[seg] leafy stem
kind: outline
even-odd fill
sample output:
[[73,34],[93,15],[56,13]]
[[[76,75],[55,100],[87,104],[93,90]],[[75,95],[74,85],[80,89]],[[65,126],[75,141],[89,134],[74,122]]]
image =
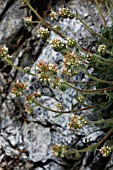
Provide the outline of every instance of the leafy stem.
[[103,89],[89,90],[79,89],[66,82],[63,82],[63,84],[67,85],[67,86],[72,88],[76,90],[77,91],[84,93],[106,93],[106,91],[112,91],[113,89],[113,87],[103,88]]
[[27,72],[23,69],[13,64],[12,62],[5,58],[3,58],[3,60],[16,69],[24,73],[26,73],[33,76],[35,76],[37,75],[29,72]]
[[89,124],[87,125],[95,124],[108,123],[112,123],[113,122],[113,118],[109,119],[104,119],[96,121],[90,121],[86,122]]
[[93,145],[89,146],[86,148],[79,150],[71,149],[67,151],[67,155],[68,153],[69,155],[72,154],[80,153],[89,151],[89,150],[97,148],[105,141],[106,141],[106,139],[110,136],[113,131],[113,128],[111,128],[103,138],[97,143]]
[[97,6],[99,12],[103,21],[106,28],[107,28],[107,24],[101,10],[99,4],[97,0],[95,0],[95,2]]
[[31,10],[31,11],[35,12],[34,13],[37,17],[37,19],[38,17],[40,21],[51,30],[64,39],[66,39],[66,37],[67,36],[63,35],[64,34],[58,31],[58,30],[53,28],[53,26],[44,20],[37,12],[30,4],[27,0],[23,0],[23,1]]
[[58,117],[60,115],[70,113],[75,113],[86,110],[95,108],[98,106],[93,105],[95,106],[88,106],[80,109],[67,111],[62,111],[54,110],[43,105],[36,101],[34,101],[32,102],[36,104],[35,105],[47,110],[55,113],[59,113],[59,114],[55,116]]
[[113,46],[113,43],[112,43],[105,38],[103,37],[92,29],[81,19],[79,15],[75,14],[76,17],[79,21],[80,19],[80,21],[87,29],[88,30],[93,34],[97,36],[103,40],[108,44],[112,46]]

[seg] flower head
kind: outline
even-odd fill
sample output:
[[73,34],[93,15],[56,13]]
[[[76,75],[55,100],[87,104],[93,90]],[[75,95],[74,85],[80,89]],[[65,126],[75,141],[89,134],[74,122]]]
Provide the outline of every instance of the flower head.
[[41,97],[41,93],[38,91],[39,92],[35,92],[31,94],[27,95],[26,95],[25,99],[26,103],[33,103],[33,102],[37,97]]
[[78,57],[74,54],[68,51],[67,51],[64,56],[63,62],[64,68],[63,66],[62,74],[64,74],[68,76],[72,76],[73,75],[78,74],[75,68],[78,66],[79,62],[79,61]]
[[29,16],[25,17],[24,20],[25,24],[29,26],[30,24],[31,26],[32,20],[32,16],[27,17]]
[[57,145],[57,144],[53,146],[52,149],[52,154],[56,156],[64,157],[67,151],[66,148],[66,146],[62,145]]
[[38,37],[42,38],[43,39],[48,38],[50,35],[50,33],[48,29],[46,28],[40,27],[42,28],[38,29],[37,34],[38,32]]
[[70,13],[70,10],[67,8],[61,8],[59,11],[60,16],[64,18],[68,18]]
[[8,49],[5,45],[2,47],[0,47],[0,56],[2,57],[6,57],[8,54]]
[[58,103],[56,106],[58,110],[63,110],[63,106],[62,103]]
[[19,96],[23,94],[24,90],[26,90],[27,86],[25,82],[21,83],[19,83],[18,79],[15,84],[14,82],[12,86],[11,92],[17,96]]
[[29,112],[27,113],[32,114],[33,112],[33,110],[31,106],[27,103],[25,105],[25,112]]
[[41,82],[42,81],[46,82],[50,80],[51,80],[51,76],[58,74],[57,73],[57,66],[54,64],[47,63],[43,61],[40,61],[40,62],[36,64],[36,70],[39,74],[39,78]]
[[99,149],[100,154],[104,157],[108,157],[110,154],[112,150],[111,147],[107,146],[102,146],[104,147],[101,147],[100,151]]
[[85,99],[86,98],[82,95],[80,95],[76,98],[78,102],[83,103]]
[[67,45],[71,48],[75,47],[76,43],[76,40],[72,38],[69,38],[67,42]]
[[57,18],[57,13],[53,11],[50,13],[50,19],[52,20],[56,20]]
[[66,48],[66,44],[58,39],[55,39],[50,42],[50,43],[53,48],[56,52],[60,52]]
[[107,46],[104,44],[103,45],[99,45],[98,50],[99,53],[106,53]]
[[87,123],[84,116],[82,115],[78,116],[76,115],[72,117],[71,116],[69,123],[68,124],[71,129],[75,129],[83,127],[83,125],[85,125]]

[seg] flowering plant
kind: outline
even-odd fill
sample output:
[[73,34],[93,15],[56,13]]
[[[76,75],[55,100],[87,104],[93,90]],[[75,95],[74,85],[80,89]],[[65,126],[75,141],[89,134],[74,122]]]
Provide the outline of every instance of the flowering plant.
[[[97,6],[103,21],[104,25],[100,34],[92,30],[80,17],[76,12],[76,14],[72,13],[70,9],[64,8],[61,9],[57,12],[52,11],[50,15],[50,23],[46,22],[36,11],[30,4],[27,0],[22,0],[40,20],[44,26],[42,26],[37,32],[37,36],[47,41],[51,46],[55,52],[58,52],[63,56],[62,67],[60,71],[55,63],[46,63],[45,61],[41,61],[37,63],[35,68],[35,73],[32,73],[28,67],[24,69],[16,66],[11,60],[11,58],[8,54],[8,48],[4,46],[5,47],[0,48],[0,58],[20,71],[31,75],[36,77],[37,80],[44,83],[48,83],[52,88],[56,88],[63,91],[67,88],[71,88],[77,92],[75,96],[76,100],[76,105],[72,106],[72,110],[66,111],[61,102],[57,104],[57,110],[53,110],[52,108],[48,108],[38,102],[37,98],[41,98],[41,92],[36,92],[27,94],[27,82],[22,82],[16,81],[12,86],[11,92],[17,96],[17,97],[24,96],[25,102],[25,111],[30,114],[33,113],[32,104],[43,108],[53,112],[57,113],[56,117],[57,116],[68,113],[75,115],[71,117],[68,124],[70,128],[74,130],[83,128],[83,126],[94,124],[101,124],[103,123],[107,126],[109,124],[110,129],[102,139],[97,143],[81,150],[71,149],[67,149],[68,147],[58,144],[52,147],[52,153],[56,156],[64,157],[69,154],[74,154],[76,155],[82,152],[86,152],[92,149],[97,149],[110,136],[113,131],[113,123],[111,123],[113,119],[111,116],[109,119],[104,118],[104,113],[111,115],[112,114],[113,98],[113,44],[113,40],[110,35],[113,33],[113,27],[108,27],[97,0],[95,0]],[[52,21],[58,18],[58,17],[62,17],[64,19],[74,19],[75,17],[93,34],[98,37],[96,51],[92,52],[79,46],[74,38],[66,37],[63,33],[52,26]],[[76,114],[89,109],[92,109],[92,113],[101,114],[101,118],[99,120],[93,121],[87,119],[87,116],[81,115]],[[99,149],[100,154],[105,157],[109,156],[113,148],[113,146],[104,146]],[[80,73],[84,73],[84,77],[88,77],[88,80],[84,81],[74,81],[74,76],[78,76]],[[48,40],[50,34],[50,30],[53,31],[63,39],[58,39]],[[26,17],[24,20],[27,26],[32,25],[32,17]],[[77,84],[80,84],[80,88],[77,87]]]

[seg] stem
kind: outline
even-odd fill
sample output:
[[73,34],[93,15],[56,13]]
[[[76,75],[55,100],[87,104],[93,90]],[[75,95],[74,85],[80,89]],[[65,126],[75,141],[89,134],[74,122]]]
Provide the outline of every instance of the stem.
[[99,79],[93,76],[87,72],[83,70],[79,67],[80,71],[86,75],[90,77],[88,78],[90,78],[98,82],[102,83],[113,84],[113,82],[111,81],[110,81]]
[[79,89],[66,82],[63,82],[63,84],[67,85],[67,86],[72,88],[76,90],[77,91],[84,93],[100,93],[98,92],[102,93],[100,92],[106,93],[106,91],[110,91],[113,90],[113,87],[103,88],[104,89],[91,90],[87,90]]
[[113,65],[113,63],[102,61],[97,59],[96,61],[95,59],[96,64],[97,62],[103,65],[109,65],[109,66]]
[[[25,0],[23,0],[26,5],[31,9],[31,12],[32,10],[37,17],[38,17],[41,22],[51,30],[61,37],[66,40],[67,38],[64,34],[60,32],[56,29],[54,29],[52,25],[44,20],[37,12],[30,4],[30,3]],[[88,53],[82,48],[78,45],[76,43],[76,48],[78,48],[78,49],[86,54]]]
[[105,5],[108,11],[108,14],[110,14],[110,9],[108,5],[107,1],[105,1]]
[[86,54],[88,54],[87,51],[86,52],[83,48],[76,44],[76,48],[77,48],[81,51]]
[[[96,58],[100,59],[108,63],[113,64],[113,58],[112,60],[110,59],[106,59],[102,57],[101,56],[96,54],[96,55],[93,56],[98,57]],[[108,52],[108,51],[107,50],[107,52]],[[110,55],[111,55],[111,54],[110,53]]]
[[107,24],[101,10],[98,2],[96,1],[98,0],[95,0],[95,2],[97,6],[99,12],[103,21],[106,28],[107,28]]
[[112,47],[113,45],[113,44],[107,40],[107,39],[103,37],[99,34],[94,31],[92,31],[94,30],[90,28],[79,16],[80,15],[75,14],[76,17],[79,21],[80,19],[80,21],[87,29],[88,30],[93,34],[99,37],[105,41],[106,43],[111,45]]
[[[63,82],[63,83],[72,88],[83,93],[88,93],[93,92],[97,93],[95,92],[102,92],[109,91],[113,90],[113,88],[109,87],[109,88],[100,89],[96,90],[85,90],[79,89],[69,84],[70,83]],[[5,61],[13,67],[20,71],[24,73],[26,73],[33,76],[35,76],[37,75],[29,72],[27,72],[21,68],[15,65],[10,61],[5,58],[4,57],[4,61]]]
[[[107,53],[111,55],[112,56],[113,56],[112,52],[111,52],[107,50]],[[113,63],[113,60],[112,61]]]
[[112,121],[113,121],[113,118],[109,119],[107,119],[95,121],[90,121],[86,122],[89,124],[87,125],[95,124],[108,123]]
[[71,149],[67,151],[67,154],[74,154],[79,153],[86,152],[90,150],[98,147],[109,137],[113,130],[113,128],[111,128],[105,136],[97,143],[93,145],[89,146],[86,148],[79,150],[77,150]]
[[29,72],[27,72],[23,69],[15,65],[10,61],[5,58],[3,58],[3,60],[16,69],[24,73],[26,73],[33,76],[35,76],[37,75]]
[[45,26],[46,26],[58,35],[64,39],[66,39],[66,36],[64,35],[62,35],[64,34],[60,32],[52,27],[52,25],[45,21],[37,12],[30,4],[27,0],[23,0],[26,5],[31,9],[31,11],[35,12],[34,13]]
[[90,106],[76,110],[68,111],[63,113],[63,112],[56,115],[55,117],[57,117],[63,114],[72,113],[72,112],[75,113],[87,110],[92,109],[97,107],[95,104],[94,106]]
[[32,24],[38,24],[42,21],[32,21]]
[[50,112],[60,113],[54,117],[58,117],[59,115],[71,113],[73,112],[74,113],[80,112],[86,110],[95,108],[98,106],[93,105],[95,106],[88,106],[84,108],[75,110],[67,111],[60,111],[51,109],[39,103],[40,102],[33,101],[33,103],[34,103],[38,106],[47,110],[52,111]]
[[82,83],[87,84],[96,84],[96,82],[94,81],[77,81],[73,80],[71,81],[70,79],[69,83],[73,83],[77,84],[81,83],[82,85]]
[[[101,71],[105,71],[105,70],[95,65],[91,64],[87,63],[89,62],[83,61],[87,59],[86,58],[78,54],[76,55],[79,57],[80,61],[81,61],[86,64],[92,67]],[[110,65],[112,64],[108,64],[106,65]],[[97,64],[97,61],[96,62]],[[102,61],[101,60],[101,62],[102,62]]]
[[89,66],[96,69],[101,71],[105,71],[105,69],[104,69],[92,64],[89,64]]

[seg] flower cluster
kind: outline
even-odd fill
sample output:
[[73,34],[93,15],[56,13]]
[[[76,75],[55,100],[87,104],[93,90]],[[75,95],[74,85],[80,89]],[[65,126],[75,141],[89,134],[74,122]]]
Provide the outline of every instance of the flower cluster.
[[57,78],[51,79],[50,78],[49,82],[52,88],[56,89],[57,88],[61,86],[61,82],[60,78],[56,77]]
[[58,103],[56,106],[58,110],[63,110],[63,106],[62,103]]
[[107,46],[103,44],[104,45],[99,45],[98,50],[99,53],[106,53]]
[[46,82],[51,80],[51,76],[58,74],[57,73],[57,66],[54,64],[47,63],[43,61],[41,61],[37,64],[36,65],[36,70],[39,74],[39,78],[41,82],[42,81]]
[[8,54],[8,48],[5,46],[4,46],[0,48],[0,57],[4,57],[8,60],[12,60],[12,56]]
[[25,24],[29,26],[30,24],[31,26],[32,20],[32,16],[27,17],[29,16],[25,17],[24,20]]
[[66,148],[66,146],[62,145],[60,145],[56,144],[56,145],[52,147],[52,154],[56,156],[63,157],[64,157],[67,151]]
[[110,154],[112,150],[111,147],[107,146],[102,146],[104,147],[101,147],[100,151],[99,149],[100,154],[104,157],[108,157]]
[[67,41],[67,43],[68,47],[72,48],[75,47],[76,43],[75,39],[69,38]]
[[40,27],[42,28],[38,29],[37,34],[38,32],[38,37],[43,38],[41,39],[45,39],[48,38],[50,35],[50,33],[48,29],[46,28]]
[[62,73],[63,74],[68,75],[66,76],[70,76],[74,74],[74,75],[77,74],[77,71],[74,69],[78,66],[79,62],[79,61],[75,54],[71,53],[70,53],[68,50],[64,56],[63,64],[64,66]]
[[30,72],[30,67],[25,67],[24,70],[27,74],[28,73]]
[[76,98],[78,102],[83,103],[85,99],[86,98],[82,95],[81,95]]
[[50,43],[53,48],[56,52],[60,52],[66,48],[66,44],[65,43],[60,41],[59,39],[55,39],[50,42]]
[[33,110],[31,106],[27,103],[25,105],[25,112],[28,112],[29,114],[33,113]]
[[72,117],[71,116],[69,123],[68,124],[71,129],[75,129],[80,128],[87,124],[87,123],[84,116],[82,115],[78,116],[76,115]]
[[41,97],[41,93],[38,91],[39,92],[35,92],[32,94],[26,95],[25,101],[28,103],[33,103],[34,99],[38,97]]
[[71,19],[75,18],[75,14],[71,12],[70,11],[68,8],[61,8],[57,11],[59,12],[54,12],[53,10],[50,14],[50,19],[52,20],[56,20],[59,16],[65,19],[67,18]]
[[67,18],[73,19],[75,16],[73,13],[72,14],[68,8],[61,8],[59,11],[59,15],[64,18],[66,19]]
[[86,55],[86,60],[89,61],[91,60],[92,56],[89,54]]
[[50,13],[50,19],[52,20],[56,20],[57,18],[57,13],[53,11]]
[[59,11],[60,16],[62,16],[64,18],[68,18],[69,14],[70,14],[70,10],[67,8],[61,8]]
[[27,86],[25,82],[21,83],[18,82],[20,81],[15,81],[17,82],[13,84],[12,87],[11,92],[17,96],[19,96],[23,94],[24,90],[28,89],[27,88]]
[[5,45],[4,47],[1,47],[0,50],[0,57],[6,57],[7,54],[8,56],[8,49]]
[[7,54],[5,58],[8,60],[12,61],[12,55]]

